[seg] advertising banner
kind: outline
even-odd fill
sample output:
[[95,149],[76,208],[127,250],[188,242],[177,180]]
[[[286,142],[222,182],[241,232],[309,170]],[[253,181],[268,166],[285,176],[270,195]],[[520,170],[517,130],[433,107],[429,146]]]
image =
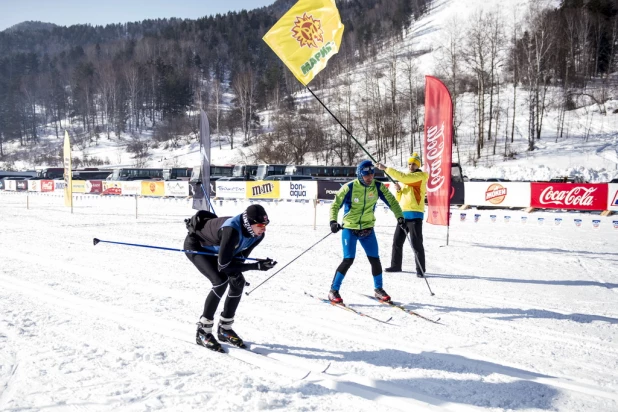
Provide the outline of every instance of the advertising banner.
[[280,181],[260,181],[258,182],[246,182],[246,194],[247,198],[277,199],[280,197]]
[[98,194],[102,193],[103,191],[103,183],[102,181],[92,180],[87,180],[85,183],[85,193]]
[[141,195],[142,193],[142,182],[140,181],[123,181],[120,185],[122,189],[122,195]]
[[102,195],[121,195],[122,193],[121,182],[113,181],[104,181],[102,182],[103,186]]
[[608,203],[606,211],[607,210],[618,211],[618,184],[608,184]]
[[[141,194],[144,196],[165,196],[165,186],[163,181],[141,181]],[[123,194],[124,192],[124,185],[123,187]]]
[[85,188],[86,182],[83,180],[72,180],[72,192],[75,193],[85,193]]
[[279,181],[280,195],[280,199],[296,199],[311,200],[317,198],[317,189],[318,181]]
[[531,183],[531,199],[530,206],[536,208],[559,209],[588,210],[606,210],[608,199],[608,184],[588,184],[566,183]]
[[5,180],[5,190],[10,191],[16,191],[16,181],[14,180]]
[[22,180],[20,181],[16,181],[16,190],[19,191],[27,191],[28,189],[28,181]]
[[245,182],[241,182],[225,181],[221,182],[217,181],[213,183],[215,183],[216,189],[216,194],[218,198],[246,198],[247,188]]
[[172,197],[185,197],[189,196],[189,181],[165,181],[165,196]]
[[54,190],[55,191],[64,191],[66,186],[66,184],[64,180],[53,180]]
[[41,192],[53,192],[55,187],[54,181],[52,180],[40,180],[41,184],[40,189],[41,187]]
[[65,205],[72,208],[73,204],[72,189],[72,165],[70,137],[69,136],[68,131],[65,130],[64,143],[63,155],[64,173],[64,193]]
[[425,76],[426,81],[425,90],[425,101],[424,140],[425,146],[423,167],[429,174],[426,193],[428,206],[428,212],[427,223],[438,225],[449,226],[449,212],[451,199],[453,192],[451,185],[452,151],[453,119],[451,96],[446,86],[438,79],[432,76]]
[[325,200],[333,200],[336,194],[341,187],[344,183],[340,183],[324,181],[317,181],[317,198]]
[[497,207],[519,207],[524,208],[530,206],[531,190],[530,182],[465,182],[465,205]]
[[28,180],[27,183],[29,192],[40,192],[41,190],[40,180]]

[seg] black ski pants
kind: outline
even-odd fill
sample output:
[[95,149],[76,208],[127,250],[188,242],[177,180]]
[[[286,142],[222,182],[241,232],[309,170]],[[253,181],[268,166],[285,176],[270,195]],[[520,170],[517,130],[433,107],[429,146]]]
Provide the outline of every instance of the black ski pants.
[[[419,260],[415,259],[416,263],[416,270],[417,274],[425,274],[425,253],[423,243],[422,227],[423,219],[418,218],[416,219],[406,219],[406,225],[412,240],[412,248]],[[403,252],[403,245],[408,242],[406,241],[407,233],[397,224],[393,240],[391,260],[391,267],[396,268],[402,268]]]
[[[245,279],[241,272],[230,276],[219,271],[218,268],[217,256],[212,256],[196,254],[186,253],[187,257],[197,268],[211,283],[212,287],[205,301],[203,315],[206,319],[213,320],[216,311],[220,301],[229,285],[229,289],[221,316],[227,318],[234,318],[236,310],[240,302],[245,284]],[[201,247],[198,236],[188,235],[185,240],[183,249],[209,253]]]

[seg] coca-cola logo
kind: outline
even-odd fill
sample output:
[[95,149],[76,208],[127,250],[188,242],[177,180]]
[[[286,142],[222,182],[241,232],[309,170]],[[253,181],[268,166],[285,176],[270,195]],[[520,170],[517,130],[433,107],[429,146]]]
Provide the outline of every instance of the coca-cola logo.
[[594,187],[587,188],[579,186],[574,187],[569,190],[554,190],[553,186],[549,186],[541,192],[539,200],[541,204],[548,204],[570,206],[592,206],[594,198],[592,195],[597,189]]
[[445,127],[444,122],[439,126],[429,126],[427,129],[427,137],[426,154],[427,166],[429,169],[429,179],[427,183],[427,192],[436,192],[442,187],[445,181],[444,175],[442,172],[442,159],[444,151],[444,131]]

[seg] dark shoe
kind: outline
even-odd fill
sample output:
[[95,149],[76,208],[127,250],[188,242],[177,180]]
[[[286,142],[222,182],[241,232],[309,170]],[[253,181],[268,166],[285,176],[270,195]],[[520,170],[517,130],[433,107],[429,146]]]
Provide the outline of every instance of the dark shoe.
[[390,267],[389,267],[385,269],[385,272],[401,272],[402,270],[402,268]]
[[329,301],[335,304],[343,304],[343,301],[339,293],[339,291],[331,289],[328,295],[328,299],[331,300]]
[[418,271],[416,276],[419,278],[423,278],[425,276],[421,273],[419,272]]
[[224,353],[225,351],[221,346],[212,333],[212,326],[213,324],[211,320],[210,322],[204,322],[206,323],[198,322],[197,324],[198,326],[196,334],[196,343],[199,345],[211,350]]
[[385,302],[389,302],[391,301],[391,297],[387,294],[383,288],[377,288],[373,291],[375,292],[375,297],[379,300]]
[[243,341],[232,328],[232,324],[234,323],[234,318],[225,318],[221,317],[218,329],[218,337],[220,341],[229,343],[237,347],[245,349],[246,347]]

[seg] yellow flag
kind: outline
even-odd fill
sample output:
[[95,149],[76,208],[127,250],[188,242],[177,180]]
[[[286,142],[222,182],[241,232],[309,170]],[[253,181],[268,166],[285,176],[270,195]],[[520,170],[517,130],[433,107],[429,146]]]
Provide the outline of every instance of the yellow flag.
[[307,85],[321,70],[325,68],[329,59],[338,52],[341,43],[344,27],[340,19],[339,13],[334,0],[299,0],[266,34],[263,39],[286,65],[303,85]]
[[63,158],[64,156],[64,179],[65,185],[64,194],[65,206],[72,207],[72,179],[71,152],[71,148],[69,134],[65,130]]

